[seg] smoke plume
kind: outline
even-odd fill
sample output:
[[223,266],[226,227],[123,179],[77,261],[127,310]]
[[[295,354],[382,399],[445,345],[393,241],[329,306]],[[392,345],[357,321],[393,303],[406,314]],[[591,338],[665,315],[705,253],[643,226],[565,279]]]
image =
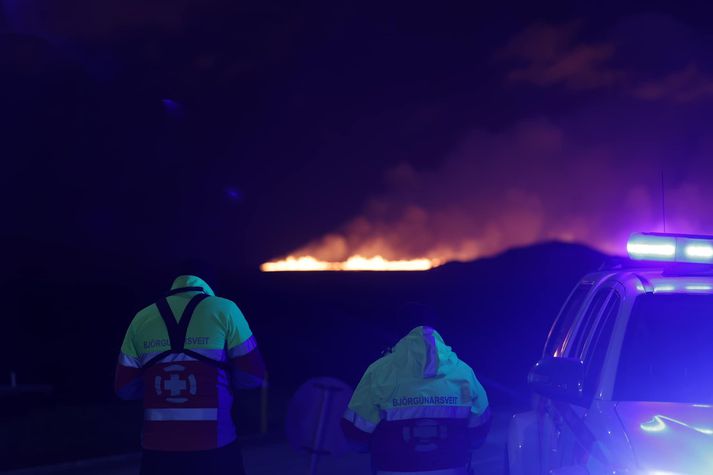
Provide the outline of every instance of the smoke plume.
[[356,254],[366,256],[380,255],[388,259],[405,259],[426,257],[443,261],[468,260],[495,254],[512,247],[553,240],[582,243],[609,253],[622,254],[629,234],[636,231],[663,231],[662,171],[665,185],[667,231],[701,233],[713,231],[713,217],[709,211],[713,196],[710,185],[713,172],[704,136],[696,139],[697,149],[683,157],[677,148],[677,131],[656,132],[658,124],[641,128],[624,126],[633,118],[609,110],[612,120],[607,124],[595,116],[585,114],[559,125],[544,119],[525,121],[498,133],[475,130],[456,145],[436,170],[418,170],[404,162],[388,174],[389,191],[370,199],[363,213],[351,220],[340,230],[322,237],[297,250],[294,255],[310,255],[322,260],[339,261]]

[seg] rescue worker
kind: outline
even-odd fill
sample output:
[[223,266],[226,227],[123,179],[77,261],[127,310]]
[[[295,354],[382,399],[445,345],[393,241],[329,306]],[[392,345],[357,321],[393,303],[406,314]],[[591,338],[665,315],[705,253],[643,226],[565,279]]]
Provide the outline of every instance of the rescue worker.
[[265,366],[254,337],[243,314],[234,302],[216,296],[206,282],[194,275],[180,275],[173,283],[170,292],[153,304],[138,312],[129,327],[122,345],[116,372],[115,389],[119,397],[126,399],[143,399],[144,412],[141,475],[164,474],[244,474],[241,451],[237,441],[237,430],[231,414],[234,390],[259,387],[265,379]]
[[489,430],[491,419],[487,395],[470,367],[459,359],[434,328],[435,316],[427,307],[419,304],[407,304],[401,311],[400,320],[412,330],[366,370],[352,397],[342,422],[342,428],[349,442],[368,448],[371,453],[373,472],[378,475],[389,475],[413,473],[435,475],[463,475],[469,473],[471,451],[483,443]]

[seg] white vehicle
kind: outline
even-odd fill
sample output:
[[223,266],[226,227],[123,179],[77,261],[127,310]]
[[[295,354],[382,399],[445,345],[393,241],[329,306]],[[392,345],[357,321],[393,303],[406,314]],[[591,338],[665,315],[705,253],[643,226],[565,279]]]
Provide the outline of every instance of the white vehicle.
[[713,474],[713,237],[661,234],[633,234],[627,246],[631,258],[642,262],[586,275],[573,290],[550,331],[542,357],[528,375],[528,382],[534,394],[532,411],[514,415],[509,431],[507,451],[508,474],[515,475],[631,474],[637,475]]

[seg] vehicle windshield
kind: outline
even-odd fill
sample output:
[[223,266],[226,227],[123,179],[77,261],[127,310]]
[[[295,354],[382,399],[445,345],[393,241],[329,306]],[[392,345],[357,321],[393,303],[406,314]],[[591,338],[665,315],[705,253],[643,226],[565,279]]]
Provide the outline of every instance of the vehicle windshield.
[[671,294],[648,294],[639,296],[635,302],[623,343],[613,399],[621,401],[641,401],[709,404],[713,402],[713,295]]

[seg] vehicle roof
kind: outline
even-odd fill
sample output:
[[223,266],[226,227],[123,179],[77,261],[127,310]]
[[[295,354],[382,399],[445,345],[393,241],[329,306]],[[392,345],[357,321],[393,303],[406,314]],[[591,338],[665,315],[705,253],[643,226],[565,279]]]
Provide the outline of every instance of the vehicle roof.
[[649,266],[639,267],[634,266],[630,267],[626,266],[618,268],[606,269],[589,274],[584,278],[583,282],[601,283],[606,280],[614,280],[625,285],[632,284],[637,286],[639,291],[655,293],[713,293],[713,266],[665,266],[653,267]]

